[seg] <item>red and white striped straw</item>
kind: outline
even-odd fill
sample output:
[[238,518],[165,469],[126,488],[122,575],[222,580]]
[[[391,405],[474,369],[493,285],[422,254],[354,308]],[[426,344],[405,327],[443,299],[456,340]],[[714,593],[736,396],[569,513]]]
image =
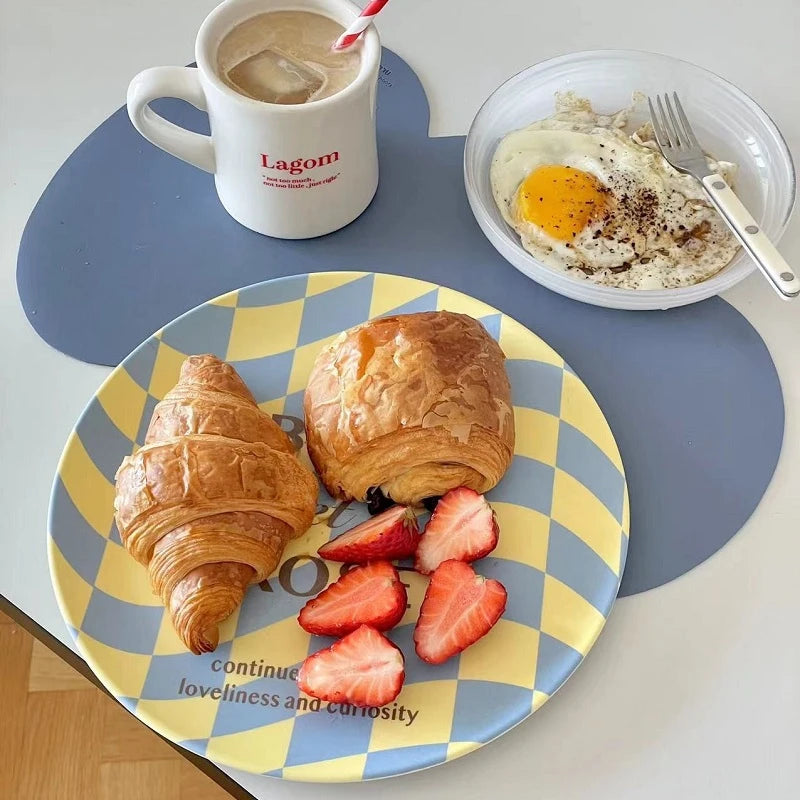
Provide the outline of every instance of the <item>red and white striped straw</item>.
[[361,14],[353,22],[334,44],[332,49],[337,50],[346,49],[355,43],[361,35],[369,26],[375,16],[386,4],[389,0],[372,0],[363,10]]

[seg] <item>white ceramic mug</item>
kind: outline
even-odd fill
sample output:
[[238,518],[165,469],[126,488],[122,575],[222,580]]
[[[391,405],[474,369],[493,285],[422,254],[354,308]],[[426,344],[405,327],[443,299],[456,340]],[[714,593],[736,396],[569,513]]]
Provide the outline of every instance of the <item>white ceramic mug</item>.
[[[373,25],[362,35],[360,69],[354,81],[334,95],[306,104],[284,105],[264,103],[239,94],[225,84],[215,72],[217,50],[222,38],[236,25],[257,14],[277,10],[304,10],[324,14],[346,27],[361,10],[347,0],[227,0],[208,14],[198,33],[195,50],[197,67],[155,67],[139,73],[129,85],[127,100],[128,113],[136,129],[152,143],[184,161],[214,174],[217,192],[224,209],[241,224],[259,233],[286,239],[310,238],[335,231],[357,218],[371,202],[378,184],[375,107],[381,48],[378,34]],[[147,104],[160,97],[181,98],[209,114],[211,137],[191,132],[172,123],[155,113]]]

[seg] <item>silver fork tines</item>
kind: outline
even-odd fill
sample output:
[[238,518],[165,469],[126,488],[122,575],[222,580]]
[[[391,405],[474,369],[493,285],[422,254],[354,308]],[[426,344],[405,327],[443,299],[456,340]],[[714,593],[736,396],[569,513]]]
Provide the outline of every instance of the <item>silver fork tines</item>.
[[699,179],[711,173],[708,167],[705,156],[691,127],[677,94],[673,92],[671,99],[669,95],[657,95],[654,104],[652,98],[648,98],[651,120],[657,142],[665,158],[677,169],[694,175]]
[[690,146],[700,149],[699,143],[693,131],[679,99],[677,93],[673,92],[673,96],[678,115],[680,119],[685,136],[687,141]]

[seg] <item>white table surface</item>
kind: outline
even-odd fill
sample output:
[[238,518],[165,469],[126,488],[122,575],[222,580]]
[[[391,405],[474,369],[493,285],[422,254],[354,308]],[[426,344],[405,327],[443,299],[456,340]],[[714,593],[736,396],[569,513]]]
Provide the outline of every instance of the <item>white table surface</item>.
[[[370,796],[380,788],[393,799],[412,792],[439,798],[517,797],[552,798],[797,798],[800,781],[800,642],[796,617],[800,604],[800,492],[796,489],[800,466],[800,303],[780,303],[757,275],[724,295],[756,326],[771,351],[783,384],[786,408],[785,446],[773,482],[749,523],[721,552],[687,575],[662,588],[620,601],[595,648],[570,682],[532,718],[496,742],[457,762],[388,782],[325,788],[329,798]],[[130,77],[146,66],[190,62],[195,31],[215,0],[36,0],[0,0],[0,459],[0,592],[60,639],[71,645],[50,585],[45,548],[46,513],[53,472],[70,427],[109,369],[83,364],[48,347],[28,325],[14,286],[17,248],[26,219],[50,178],[79,142],[123,102]],[[800,104],[796,101],[800,61],[800,3],[796,0],[766,0],[742,5],[725,0],[670,0],[662,20],[654,3],[577,0],[480,2],[476,0],[393,0],[378,25],[385,44],[401,54],[419,74],[431,102],[431,136],[463,134],[482,100],[509,75],[544,57],[580,49],[626,47],[661,51],[704,65],[732,80],[762,104],[783,131],[796,158],[800,155]],[[318,796],[320,788],[230,772],[255,796],[296,800]],[[797,214],[781,245],[788,259],[800,263],[800,218]]]

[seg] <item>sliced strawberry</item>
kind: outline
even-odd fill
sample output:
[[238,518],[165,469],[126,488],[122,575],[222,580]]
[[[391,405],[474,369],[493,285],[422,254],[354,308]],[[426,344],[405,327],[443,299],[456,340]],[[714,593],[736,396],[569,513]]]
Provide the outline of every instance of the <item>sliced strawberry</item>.
[[318,551],[319,555],[330,560],[351,563],[365,563],[369,561],[382,559],[389,560],[402,558],[412,555],[415,551],[420,538],[416,518],[412,510],[404,506],[394,506],[386,511],[367,520],[322,546]]
[[465,487],[459,487],[448,492],[441,498],[423,532],[416,552],[415,569],[422,574],[430,574],[443,562],[449,559],[471,562],[485,556],[495,548],[498,541],[499,529],[494,511],[484,497],[473,490]]
[[364,623],[381,631],[390,629],[398,623],[407,608],[407,595],[405,586],[400,581],[397,570],[387,561],[378,561],[352,569],[306,604],[301,611],[298,619],[301,626],[307,631],[314,634],[340,637],[353,631]]
[[415,649],[420,658],[430,663],[439,664],[468,647],[487,633],[502,615],[506,607],[507,595],[506,589],[500,582],[477,575],[469,564],[449,559],[439,566],[432,575],[414,632]]
[[378,631],[368,625],[363,625],[328,648],[309,656],[301,665],[297,680],[299,688],[305,693],[322,700],[338,703],[348,703],[361,707],[377,707],[392,702],[400,692],[404,679],[404,659],[401,651]]

